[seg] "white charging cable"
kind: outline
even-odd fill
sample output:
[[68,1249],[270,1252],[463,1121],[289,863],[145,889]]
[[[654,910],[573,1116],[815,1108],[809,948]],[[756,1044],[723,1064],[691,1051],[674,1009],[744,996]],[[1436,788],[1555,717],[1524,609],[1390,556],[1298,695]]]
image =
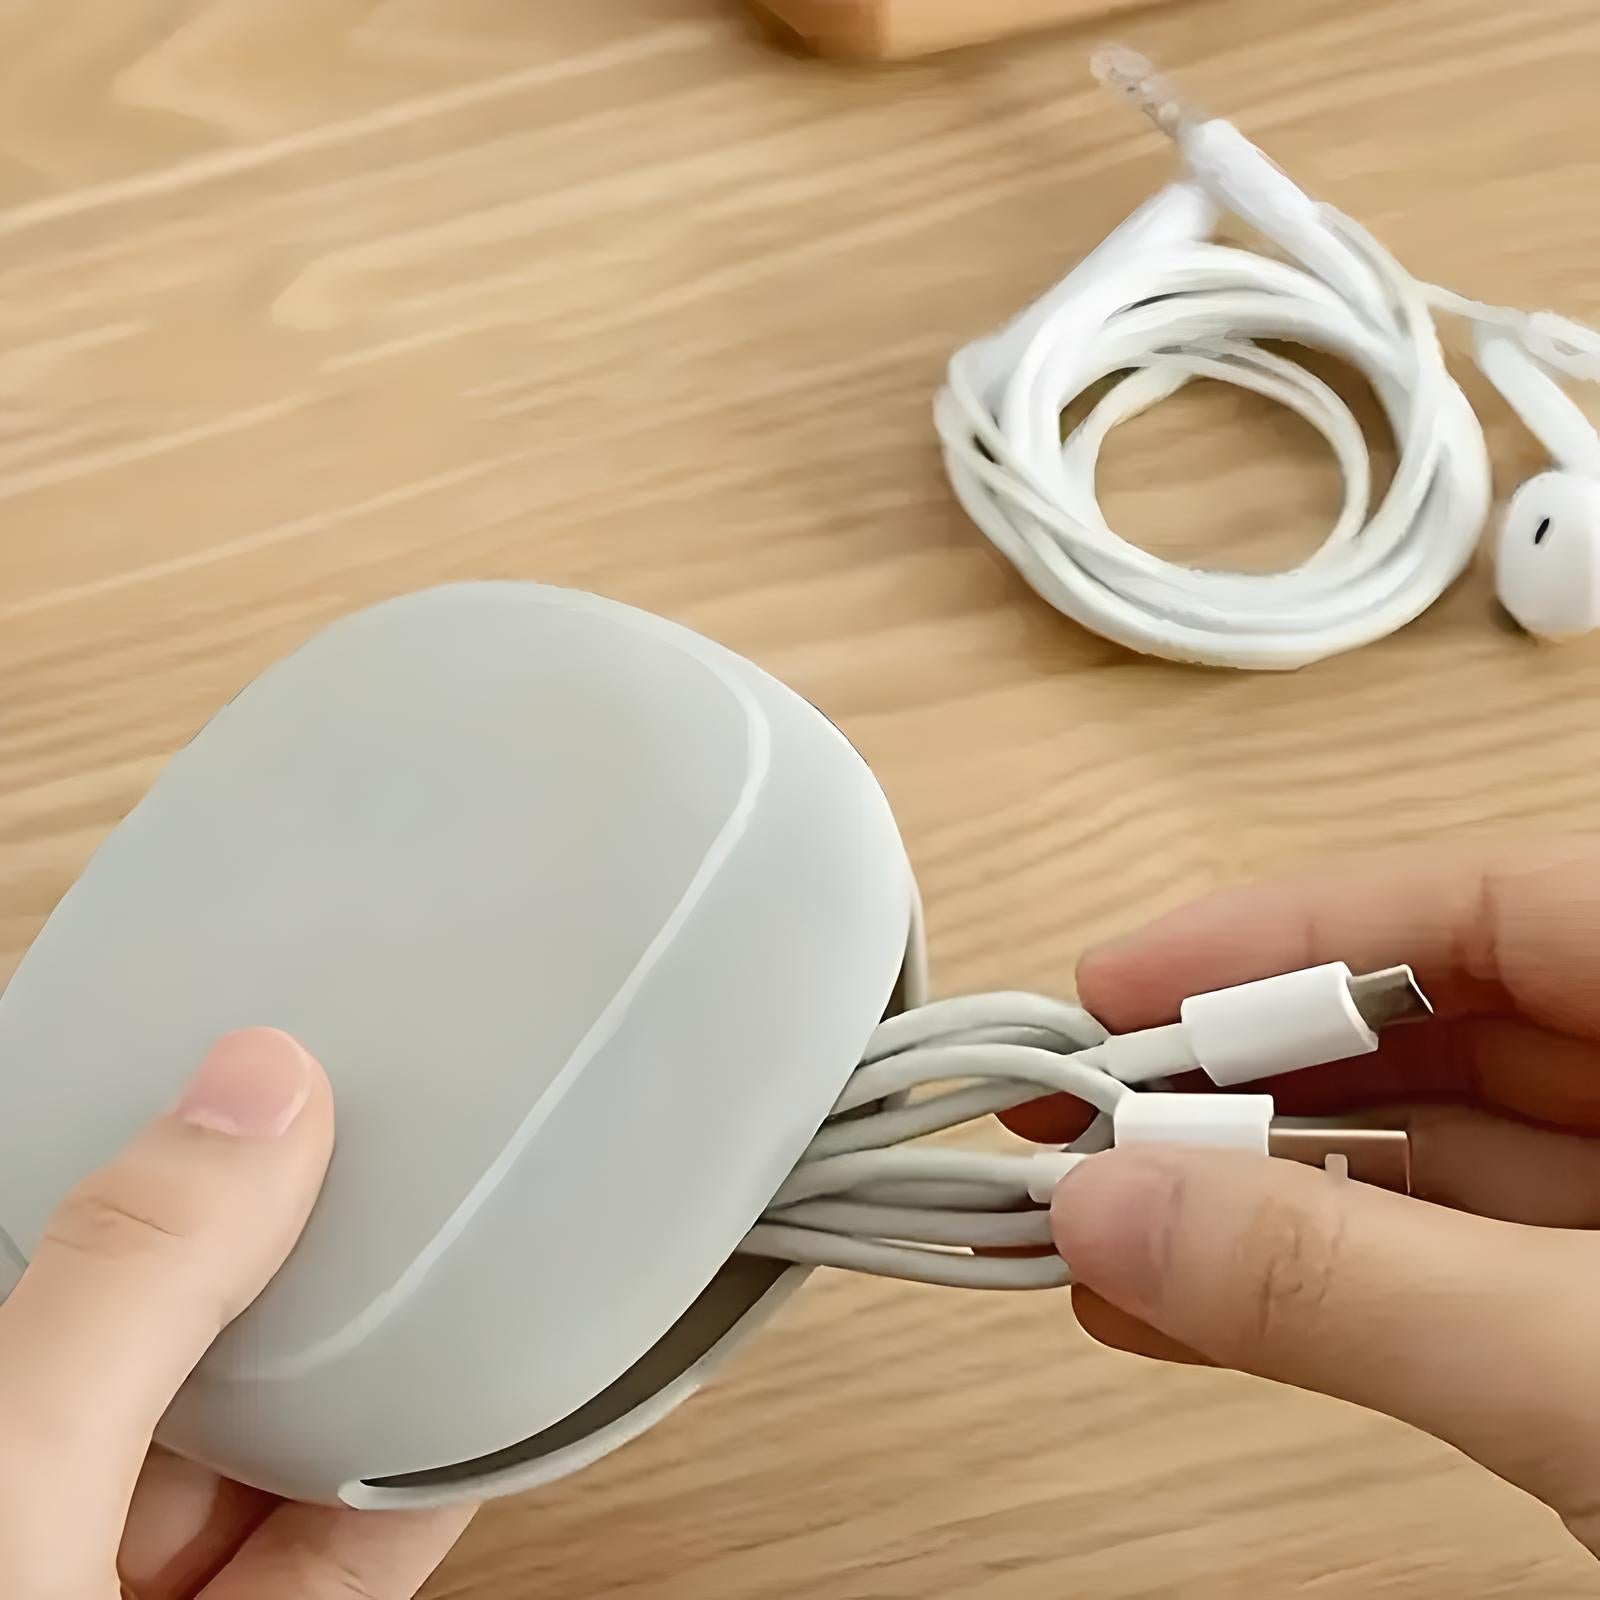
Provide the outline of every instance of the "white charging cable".
[[[1484,369],[1540,438],[1582,443],[1600,457],[1593,430],[1545,369],[1583,378],[1600,374],[1600,335],[1560,316],[1487,307],[1415,280],[1355,221],[1309,198],[1231,123],[1193,113],[1141,57],[1116,49],[1096,57],[1096,74],[1145,110],[1176,142],[1189,176],[1156,195],[1008,329],[957,352],[934,410],[952,488],[975,523],[1046,601],[1087,628],[1144,654],[1246,669],[1290,669],[1372,642],[1418,617],[1460,575],[1473,555],[1492,500],[1489,464],[1481,425],[1445,366],[1433,320],[1436,311],[1464,316],[1494,336]],[[1200,377],[1248,389],[1294,410],[1329,441],[1344,480],[1343,508],[1321,548],[1297,569],[1266,575],[1199,570],[1160,559],[1121,538],[1108,526],[1095,494],[1096,461],[1107,432]],[[1369,379],[1398,442],[1398,468],[1375,510],[1369,449],[1349,406],[1319,378],[1257,342],[1265,339],[1324,349],[1346,361]],[[1210,242],[1221,210],[1247,222],[1288,260]],[[1120,377],[1062,442],[1062,416],[1103,378]],[[1515,358],[1497,363],[1492,351],[1510,346]]]
[[[1199,1070],[1221,1088],[1368,1053],[1385,1025],[1428,1014],[1428,1006],[1408,967],[1357,977],[1344,964],[1330,964],[1190,998],[1172,1025],[1113,1037],[1078,1006],[1027,994],[998,994],[934,1002],[883,1022],[827,1122],[742,1248],[745,1253],[952,1286],[1005,1289],[1045,1288],[1070,1282],[1070,1267],[1051,1251],[1047,1206],[1054,1188],[1075,1161],[1116,1144],[1162,1141],[1248,1149],[1322,1163],[1334,1157],[1354,1176],[1402,1189],[1407,1183],[1405,1135],[1390,1130],[1287,1123],[1275,1117],[1271,1096],[1174,1093],[1159,1087],[1168,1079]],[[919,1142],[1053,1093],[1076,1098],[1099,1113],[1086,1133],[1064,1149],[1023,1154],[992,1153]]]

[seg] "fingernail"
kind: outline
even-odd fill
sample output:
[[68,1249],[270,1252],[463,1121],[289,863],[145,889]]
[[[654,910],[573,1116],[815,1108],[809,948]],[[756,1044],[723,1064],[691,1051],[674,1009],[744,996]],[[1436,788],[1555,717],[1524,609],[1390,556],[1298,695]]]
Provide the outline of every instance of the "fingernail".
[[1179,1202],[1180,1177],[1157,1157],[1143,1151],[1113,1151],[1081,1163],[1068,1172],[1056,1189],[1051,1204],[1052,1232],[1058,1250],[1079,1280],[1126,1307],[1155,1304],[1163,1284],[1173,1223]]
[[276,1029],[256,1027],[228,1033],[215,1042],[178,1102],[175,1115],[194,1126],[235,1137],[272,1138],[284,1134],[308,1102],[313,1082],[313,1061],[303,1047],[289,1035]]

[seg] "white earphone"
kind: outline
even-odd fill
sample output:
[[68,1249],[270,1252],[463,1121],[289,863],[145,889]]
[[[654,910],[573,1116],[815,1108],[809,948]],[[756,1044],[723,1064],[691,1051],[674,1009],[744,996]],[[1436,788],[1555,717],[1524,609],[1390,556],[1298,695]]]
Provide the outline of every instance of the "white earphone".
[[[1435,324],[1444,315],[1473,325],[1478,365],[1553,457],[1554,467],[1519,488],[1505,515],[1496,562],[1500,594],[1509,613],[1530,633],[1558,639],[1600,627],[1600,436],[1557,378],[1600,379],[1600,334],[1556,314],[1491,307],[1414,278],[1354,221],[1305,194],[1232,124],[1188,108],[1141,57],[1114,49],[1096,58],[1095,72],[1175,139],[1185,169],[1010,326],[957,352],[934,408],[952,488],[976,524],[1044,600],[1081,625],[1137,651],[1180,661],[1253,670],[1290,670],[1381,639],[1420,616],[1470,564],[1492,510],[1489,462],[1482,426],[1446,367]],[[1320,549],[1294,570],[1267,574],[1202,570],[1163,560],[1120,537],[1106,522],[1095,491],[1096,458],[1107,432],[1200,377],[1248,388],[1293,409],[1326,437],[1344,477],[1344,508]],[[1378,499],[1362,429],[1337,393],[1271,347],[1278,340],[1327,349],[1365,373],[1395,433],[1400,458],[1392,482]],[[1220,213],[1239,217],[1276,248],[1273,254],[1214,242]],[[1063,440],[1061,417],[1105,378],[1114,382]]]
[[[1480,327],[1476,354],[1481,369],[1552,457],[1553,467],[1521,483],[1504,512],[1495,553],[1496,586],[1501,602],[1514,620],[1531,635],[1554,640],[1583,634],[1600,627],[1600,434],[1562,388],[1540,356],[1548,353],[1526,337],[1518,339],[1499,328]],[[1569,324],[1547,345],[1568,370],[1588,377],[1595,358],[1578,345],[1575,335],[1588,333]],[[1528,318],[1534,334],[1560,319]]]

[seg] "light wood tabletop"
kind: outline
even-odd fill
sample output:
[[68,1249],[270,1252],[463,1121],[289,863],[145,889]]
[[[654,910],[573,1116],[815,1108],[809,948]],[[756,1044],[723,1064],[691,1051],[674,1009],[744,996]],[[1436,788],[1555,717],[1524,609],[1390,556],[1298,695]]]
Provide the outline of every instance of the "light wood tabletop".
[[[1132,658],[1064,623],[1006,571],[950,501],[931,432],[929,403],[951,349],[1018,309],[1164,179],[1168,149],[1087,79],[1091,28],[888,70],[828,66],[774,50],[731,0],[12,0],[0,14],[0,966],[7,973],[92,849],[210,712],[325,621],[380,597],[460,576],[511,576],[588,587],[674,617],[753,657],[830,712],[889,789],[927,896],[937,985],[1067,988],[1083,947],[1205,887],[1348,849],[1488,829],[1589,828],[1596,815],[1600,646],[1538,649],[1499,622],[1481,570],[1392,641],[1289,678],[1186,671]],[[1543,1510],[1402,1427],[1230,1376],[1158,1367],[1089,1347],[1060,1296],[987,1297],[823,1276],[714,1389],[637,1445],[561,1487],[488,1510],[428,1593],[457,1600],[728,1600],[1217,1596],[1554,1597],[1594,1592],[1593,1573]],[[1591,0],[1180,0],[1120,26],[1319,193],[1365,221],[1413,271],[1482,298],[1600,316],[1599,12]],[[1334,466],[1299,422],[1205,385],[1116,436],[1103,475],[1111,521],[1158,550],[1268,563],[1311,549],[1338,502]],[[1538,463],[1537,447],[1470,374],[1505,489]]]

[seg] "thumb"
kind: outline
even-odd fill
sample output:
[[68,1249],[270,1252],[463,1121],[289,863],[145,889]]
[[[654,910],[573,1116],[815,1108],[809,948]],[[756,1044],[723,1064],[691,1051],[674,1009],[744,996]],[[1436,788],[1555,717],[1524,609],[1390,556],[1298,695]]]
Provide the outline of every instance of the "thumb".
[[75,1188],[47,1223],[32,1259],[0,1311],[0,1413],[7,1421],[0,1447],[0,1491],[15,1507],[74,1505],[76,1525],[114,1540],[155,1427],[177,1390],[222,1329],[256,1297],[286,1257],[312,1208],[333,1144],[331,1094],[320,1068],[296,1041],[272,1029],[254,1028],[227,1035],[214,1045],[173,1112],[156,1120],[110,1164]]
[[1329,1395],[1405,1420],[1451,1443],[1555,1508],[1590,1549],[1600,1549],[1600,1370],[1593,1358],[1592,1336],[1600,1311],[1600,1244],[1590,1236],[1485,1220],[1333,1177],[1296,1163],[1223,1152],[1145,1148],[1096,1155],[1071,1172],[1055,1193],[1052,1211],[1055,1242],[1079,1281],[1122,1310],[1219,1364]]

